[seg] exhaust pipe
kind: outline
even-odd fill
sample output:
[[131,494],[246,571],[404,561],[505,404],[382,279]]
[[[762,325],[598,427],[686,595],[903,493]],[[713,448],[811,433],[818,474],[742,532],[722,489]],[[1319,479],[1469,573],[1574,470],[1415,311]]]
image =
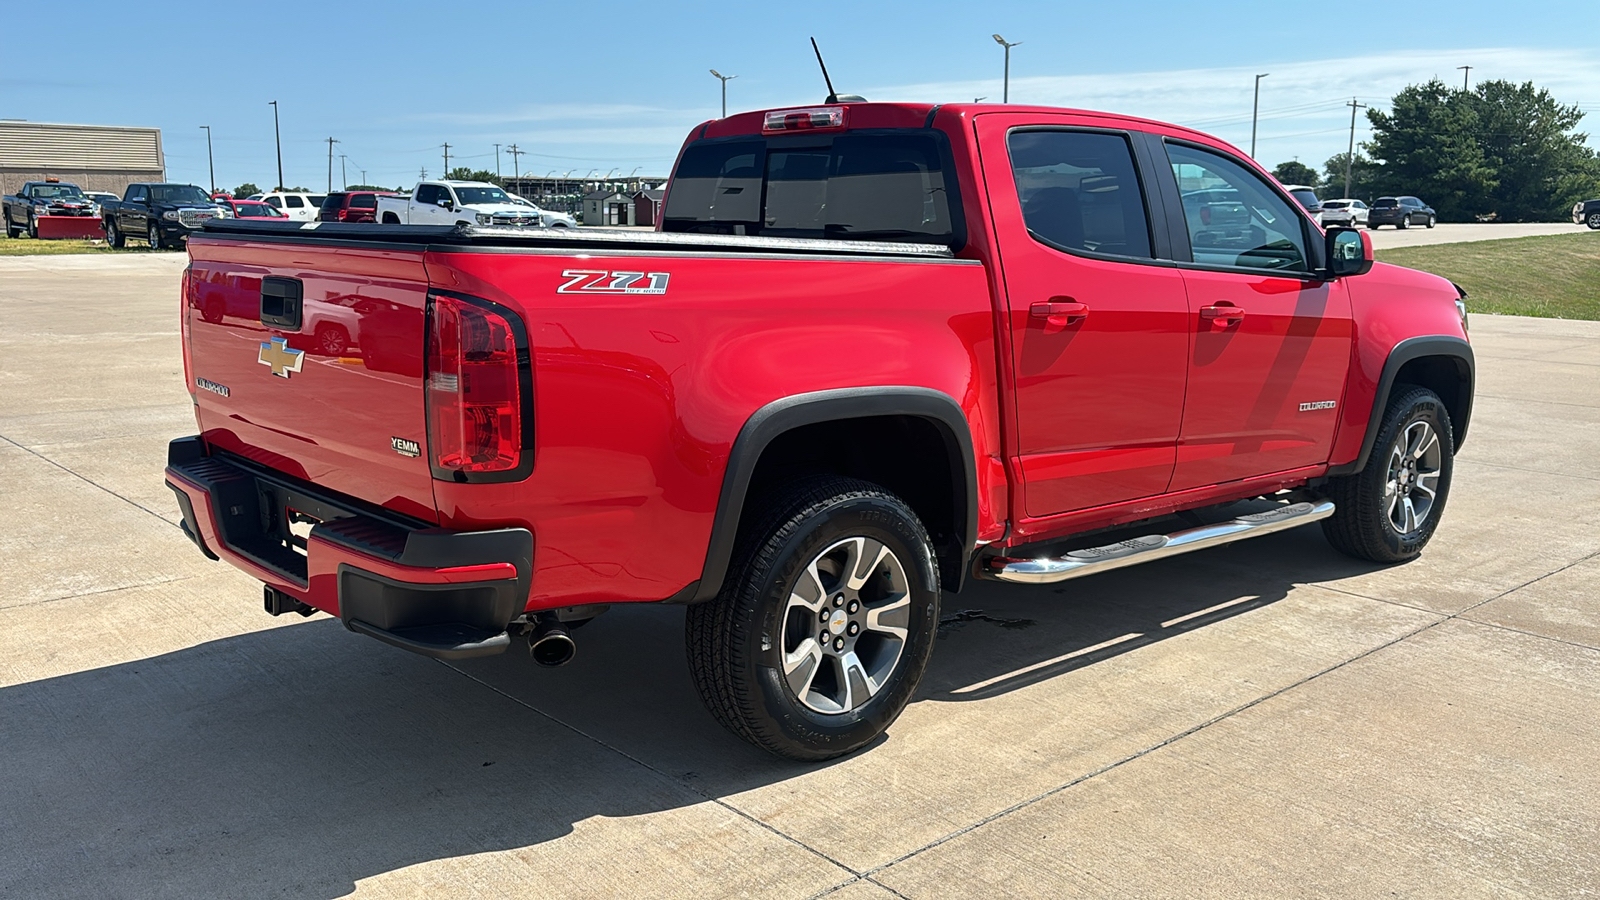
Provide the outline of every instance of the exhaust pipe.
[[528,634],[529,650],[533,660],[541,666],[554,667],[563,665],[571,661],[575,654],[576,646],[565,624],[551,614],[540,615],[532,630]]

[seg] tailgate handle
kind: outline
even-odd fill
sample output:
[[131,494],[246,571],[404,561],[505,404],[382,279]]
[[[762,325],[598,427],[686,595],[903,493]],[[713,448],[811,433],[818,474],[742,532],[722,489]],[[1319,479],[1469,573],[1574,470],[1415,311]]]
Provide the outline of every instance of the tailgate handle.
[[264,325],[285,330],[298,331],[302,323],[303,285],[299,279],[270,276],[261,278],[260,322]]

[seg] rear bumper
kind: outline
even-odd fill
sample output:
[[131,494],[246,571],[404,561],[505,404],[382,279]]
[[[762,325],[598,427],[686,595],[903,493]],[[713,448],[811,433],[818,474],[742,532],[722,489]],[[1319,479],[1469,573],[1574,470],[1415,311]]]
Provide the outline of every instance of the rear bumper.
[[[255,466],[231,456],[210,455],[198,436],[172,441],[165,481],[178,497],[185,533],[209,558],[225,560],[290,598],[340,618],[347,628],[413,652],[446,660],[501,653],[510,643],[508,625],[526,609],[532,569],[533,539],[528,529],[512,528],[473,532],[451,531],[412,521]],[[290,517],[315,520],[302,538],[288,526]]]

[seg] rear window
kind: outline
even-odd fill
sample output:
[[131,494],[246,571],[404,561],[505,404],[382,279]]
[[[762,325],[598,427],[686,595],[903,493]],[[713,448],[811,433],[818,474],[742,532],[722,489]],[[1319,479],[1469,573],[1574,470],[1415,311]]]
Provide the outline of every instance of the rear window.
[[1322,206],[1326,209],[1342,209],[1348,207],[1350,202],[1342,200],[1332,200],[1328,201],[1324,201]]
[[319,207],[325,202],[326,195],[313,195],[309,195],[309,200],[311,205]]
[[341,208],[344,200],[347,195],[343,193],[334,193],[326,196],[321,204],[321,208],[326,210],[335,211]]
[[376,194],[356,194],[351,196],[349,204],[350,208],[371,209],[377,209]]
[[1318,208],[1321,204],[1313,190],[1302,189],[1290,191],[1290,193],[1305,209],[1312,210]]
[[957,245],[963,242],[959,204],[950,202],[955,187],[943,136],[932,131],[860,131],[836,135],[716,140],[693,143],[685,151],[671,183],[663,219],[664,231],[814,238],[901,241]]
[[1398,207],[1400,204],[1396,198],[1380,198],[1374,202],[1374,208],[1391,208]]

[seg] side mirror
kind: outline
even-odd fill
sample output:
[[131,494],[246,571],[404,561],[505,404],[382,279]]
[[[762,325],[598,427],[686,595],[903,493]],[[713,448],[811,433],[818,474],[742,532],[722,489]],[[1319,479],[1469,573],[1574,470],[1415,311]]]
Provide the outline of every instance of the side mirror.
[[449,198],[441,198],[437,201],[437,205],[443,208],[450,209],[452,204]]
[[1334,278],[1366,274],[1372,268],[1374,260],[1371,238],[1366,232],[1348,228],[1334,227],[1327,231],[1325,237],[1329,274]]

